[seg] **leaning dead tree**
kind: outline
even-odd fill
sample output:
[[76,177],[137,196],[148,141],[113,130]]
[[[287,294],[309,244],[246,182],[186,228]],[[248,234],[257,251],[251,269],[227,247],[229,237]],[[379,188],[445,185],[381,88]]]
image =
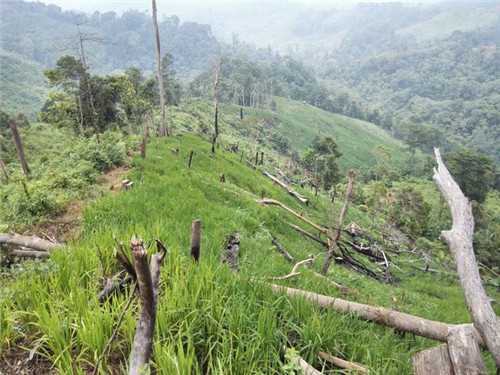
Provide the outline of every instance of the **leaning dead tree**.
[[13,138],[17,152],[18,158],[20,162],[23,172],[26,177],[28,177],[30,173],[30,170],[28,164],[26,160],[23,144],[18,130],[16,121],[13,118],[9,123]]
[[348,183],[346,191],[345,200],[338,219],[335,235],[330,234],[329,249],[322,268],[321,272],[324,276],[327,274],[332,260],[335,254],[336,249],[338,245],[338,241],[340,240],[342,228],[345,216],[346,215],[351,197],[352,196],[355,173],[353,170],[350,170],[348,174]]
[[212,154],[215,154],[215,150],[217,141],[219,134],[219,115],[218,96],[219,78],[221,66],[221,60],[220,56],[218,56],[215,65],[214,88],[214,133],[212,139]]
[[153,348],[154,331],[156,319],[157,302],[159,293],[160,270],[165,254],[163,253],[157,253],[152,256],[150,262],[148,262],[148,256],[142,241],[134,238],[131,242],[131,247],[135,272],[139,289],[139,294],[141,305],[141,309],[131,350],[129,364],[129,375],[136,375],[149,373],[149,362],[152,354]]
[[152,14],[156,45],[156,53],[157,73],[157,77],[159,89],[160,101],[161,117],[161,121],[159,129],[159,136],[169,136],[170,132],[168,127],[166,123],[166,108],[165,91],[162,72],[161,61],[161,53],[160,36],[158,23],[157,16],[157,11],[156,0],[152,0]]
[[433,178],[450,208],[453,222],[451,230],[441,232],[441,237],[448,245],[455,261],[459,278],[465,297],[466,303],[475,327],[479,332],[489,350],[494,357],[497,368],[500,369],[500,322],[493,309],[489,299],[482,284],[473,248],[474,222],[471,203],[465,196],[446,167],[441,157],[439,150],[435,149],[437,166],[434,170]]

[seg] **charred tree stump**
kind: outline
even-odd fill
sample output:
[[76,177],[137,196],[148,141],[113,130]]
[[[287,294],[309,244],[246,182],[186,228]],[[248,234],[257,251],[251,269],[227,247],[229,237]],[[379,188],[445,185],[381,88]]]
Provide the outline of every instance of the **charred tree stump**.
[[201,239],[201,220],[197,219],[192,222],[191,241],[191,255],[195,262],[198,262],[200,257]]
[[191,168],[194,154],[194,152],[195,151],[191,150],[189,155],[188,162],[188,166],[189,170]]
[[223,256],[222,257],[222,263],[227,264],[233,272],[239,272],[239,255],[240,241],[240,237],[238,233],[232,233],[226,240]]
[[26,177],[28,177],[30,173],[30,170],[28,164],[26,160],[23,144],[18,130],[16,121],[13,118],[9,123],[10,128],[12,133],[13,139],[17,152],[18,158],[20,162],[22,169],[23,172]]
[[498,370],[500,371],[500,322],[493,309],[490,301],[482,284],[476,259],[473,248],[474,220],[472,212],[472,206],[450,174],[441,157],[439,150],[435,148],[435,155],[438,166],[434,170],[433,178],[450,208],[453,223],[451,230],[442,232],[441,237],[448,245],[455,261],[461,285],[464,292],[466,303],[475,327],[480,333],[486,345],[493,356]]

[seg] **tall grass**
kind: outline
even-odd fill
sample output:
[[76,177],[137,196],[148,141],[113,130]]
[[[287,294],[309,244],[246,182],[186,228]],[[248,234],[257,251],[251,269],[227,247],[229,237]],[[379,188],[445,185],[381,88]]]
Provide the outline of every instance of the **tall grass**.
[[[329,207],[326,199],[312,197],[312,207],[304,208],[254,170],[239,163],[239,156],[219,151],[215,157],[210,156],[209,144],[194,136],[187,135],[151,142],[146,160],[136,159],[130,177],[135,183],[134,188],[118,195],[104,197],[90,206],[85,212],[83,234],[80,240],[53,254],[48,266],[28,266],[2,288],[0,310],[0,335],[2,350],[9,350],[18,345],[37,350],[62,374],[81,373],[91,368],[101,353],[128,296],[123,294],[100,307],[97,298],[102,276],[108,276],[117,270],[113,257],[114,237],[127,242],[135,233],[146,240],[159,238],[169,246],[169,253],[161,274],[161,286],[154,346],[154,362],[160,374],[281,374],[286,361],[284,347],[295,347],[306,360],[320,367],[316,352],[322,350],[365,364],[376,374],[411,374],[410,357],[417,351],[436,344],[431,341],[409,335],[396,334],[393,330],[362,321],[353,317],[319,309],[304,301],[274,294],[265,286],[249,280],[287,274],[291,267],[271,246],[269,233],[276,235],[299,260],[322,250],[292,232],[285,222],[295,220],[277,209],[259,206],[255,201],[264,190],[266,196],[280,200],[320,222],[326,222]],[[333,267],[330,277],[357,290],[349,299],[385,306],[447,322],[466,322],[468,315],[459,289],[454,281],[404,272],[398,275],[402,280],[399,285],[384,285],[339,267]],[[126,314],[117,339],[99,373],[104,374],[124,372],[134,332],[138,305],[134,305]],[[225,236],[236,231],[241,235],[240,273],[235,275],[219,261]],[[337,297],[339,293],[307,271],[302,276],[282,283]],[[189,257],[190,224],[195,217],[202,220],[201,264],[195,265]],[[368,226],[368,219],[354,206],[348,217]],[[186,167],[189,150],[196,150],[192,170]],[[227,183],[219,183],[220,173],[225,173]],[[180,146],[180,154],[174,155],[169,149]]]

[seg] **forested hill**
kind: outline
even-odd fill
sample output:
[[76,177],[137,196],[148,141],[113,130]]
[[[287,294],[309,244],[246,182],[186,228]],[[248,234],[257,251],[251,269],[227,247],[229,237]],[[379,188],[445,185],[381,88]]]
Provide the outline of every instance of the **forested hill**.
[[[152,33],[152,20],[149,14],[133,10],[127,11],[120,16],[113,12],[87,14],[70,11],[62,11],[58,6],[39,3],[14,0],[0,2],[1,11],[0,34],[0,48],[8,52],[13,52],[26,59],[33,61],[46,67],[53,66],[59,57],[64,54],[79,54],[79,28],[83,38],[89,64],[94,71],[102,73],[134,66],[147,71],[152,71],[154,67],[154,41]],[[174,68],[182,75],[191,76],[205,69],[216,52],[218,43],[212,34],[209,26],[190,22],[181,22],[177,16],[164,17],[159,24],[163,50],[173,54],[175,63]]]

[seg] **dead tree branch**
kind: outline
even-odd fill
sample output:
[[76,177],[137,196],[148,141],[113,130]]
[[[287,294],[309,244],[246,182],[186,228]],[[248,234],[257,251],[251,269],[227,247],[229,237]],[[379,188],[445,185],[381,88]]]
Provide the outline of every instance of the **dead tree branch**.
[[319,357],[325,361],[330,363],[339,368],[350,370],[365,374],[368,373],[368,369],[362,365],[339,358],[327,353],[323,352],[319,352]]
[[453,222],[451,230],[442,232],[441,237],[448,245],[455,261],[460,281],[468,308],[475,326],[480,333],[495,360],[497,369],[500,369],[500,322],[493,309],[489,299],[482,284],[473,248],[474,221],[472,211],[472,206],[450,174],[441,157],[439,150],[435,148],[435,155],[438,166],[434,170],[434,180],[450,208]]
[[295,198],[300,202],[304,204],[308,205],[309,201],[308,199],[289,187],[286,183],[280,180],[279,179],[268,172],[264,171],[263,174],[270,179],[276,184],[283,188],[287,193]]

